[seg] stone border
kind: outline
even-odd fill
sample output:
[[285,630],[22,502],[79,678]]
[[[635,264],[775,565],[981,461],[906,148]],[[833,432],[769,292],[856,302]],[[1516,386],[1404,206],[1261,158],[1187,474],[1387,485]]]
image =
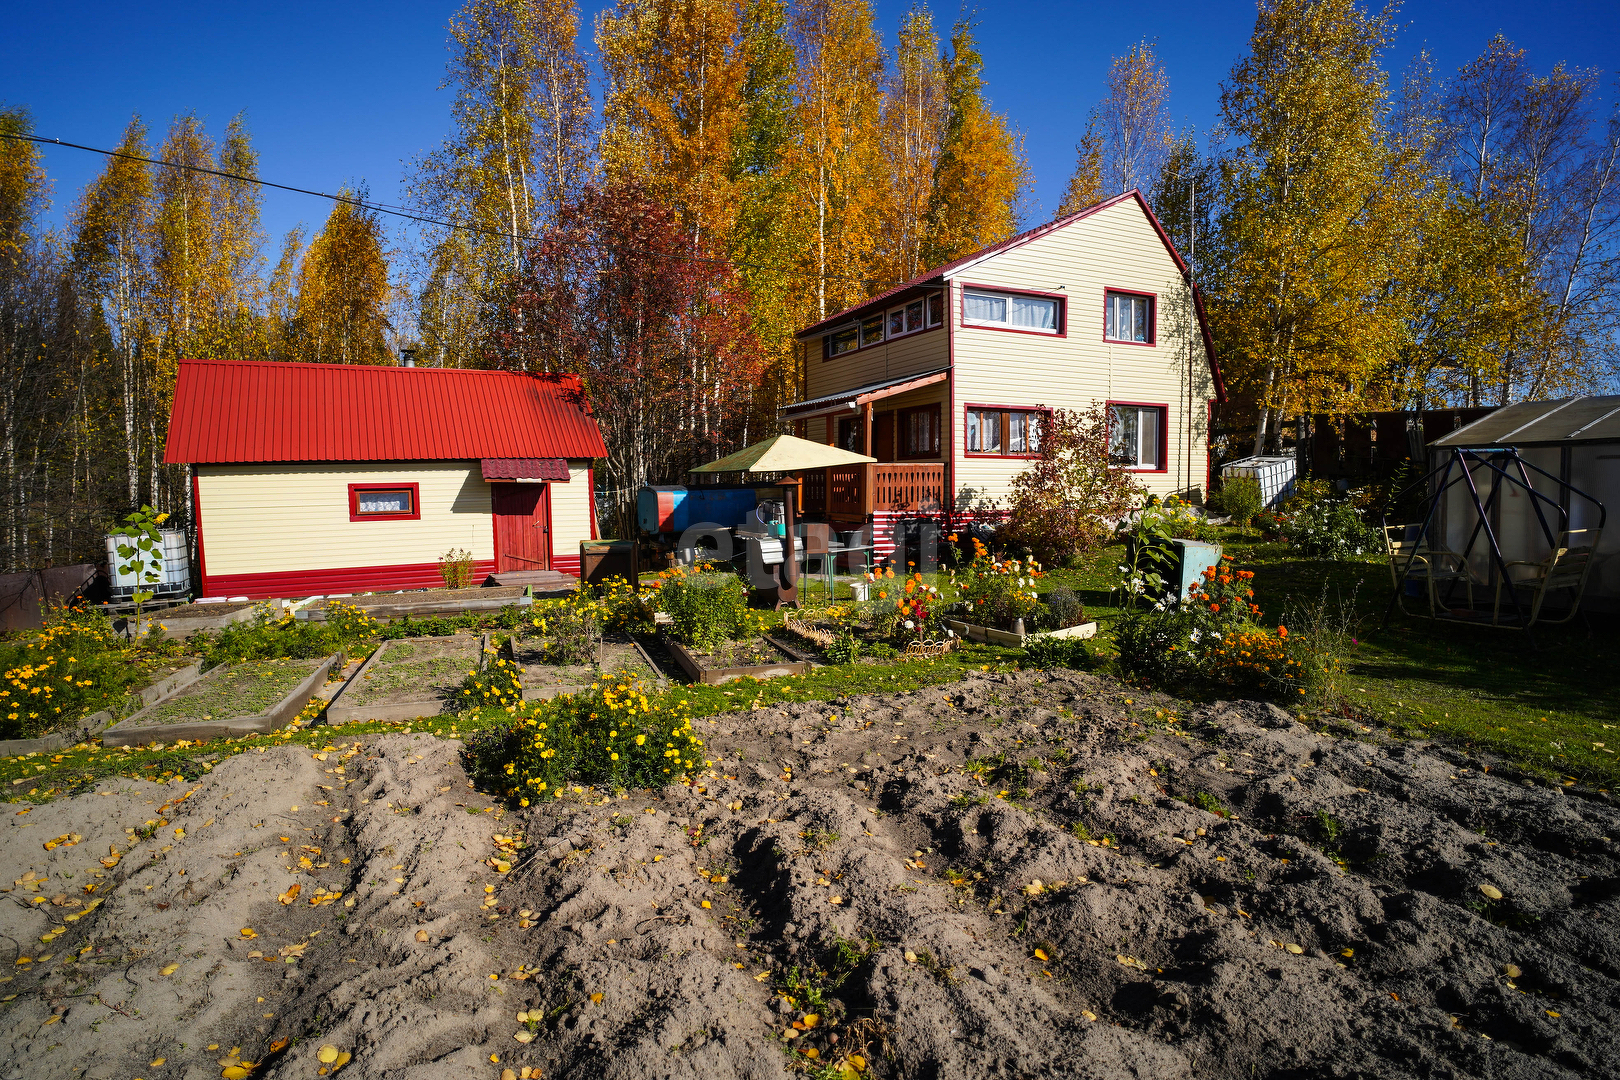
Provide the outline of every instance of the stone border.
[[[236,737],[273,732],[288,724],[313,697],[332,671],[343,666],[343,654],[337,653],[326,658],[292,691],[269,710],[257,715],[220,720],[140,726],[132,723],[148,708],[163,702],[155,702],[103,733],[101,740],[103,746],[137,746],[159,741],[168,742],[182,739],[200,741],[221,737]],[[183,687],[177,687],[161,700],[168,701]]]
[[[117,721],[111,710],[102,710],[84,717],[72,731],[54,733],[38,738],[0,741],[0,757],[18,756],[38,752],[52,752],[89,741]],[[196,681],[201,676],[201,661],[197,661],[138,691],[142,710]]]
[[[351,687],[357,688],[363,685],[363,678],[378,660],[381,654],[396,641],[434,641],[463,640],[464,634],[433,637],[391,639],[381,644],[333,697],[325,712],[325,723],[329,726],[354,723],[409,720],[446,714],[445,702],[437,698],[425,698],[380,705],[348,705],[343,702]],[[486,632],[478,637],[477,670],[484,669],[491,635]]]
[[691,680],[707,685],[719,685],[744,676],[762,679],[773,677],[809,674],[812,669],[812,663],[804,661],[787,661],[777,664],[732,667],[711,669],[703,667],[698,658],[679,642],[665,634],[661,641]]
[[1094,637],[1097,631],[1097,623],[1093,621],[1055,630],[1022,635],[956,620],[947,619],[944,625],[966,639],[1009,647],[1024,648],[1031,641],[1041,638],[1067,638],[1088,639]]

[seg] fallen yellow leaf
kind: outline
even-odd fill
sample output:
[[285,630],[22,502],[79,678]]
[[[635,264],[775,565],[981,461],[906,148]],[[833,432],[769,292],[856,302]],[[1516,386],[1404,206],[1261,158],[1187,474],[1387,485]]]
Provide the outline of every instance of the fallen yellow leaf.
[[1043,962],[1049,962],[1049,955],[1042,949],[1038,948],[1035,949],[1033,954],[1035,958]]
[[301,884],[295,882],[288,890],[279,896],[280,903],[284,905],[290,905],[296,900],[301,890]]
[[819,1014],[809,1013],[804,1016],[802,1022],[806,1029],[814,1029],[819,1023],[820,1018]]
[[590,995],[591,1002],[599,1004],[603,1001],[604,997],[603,993],[598,992]]
[[224,1067],[221,1074],[223,1080],[247,1080],[250,1074],[247,1069],[239,1065]]
[[160,970],[160,975],[165,976],[170,976],[176,971],[177,971],[180,965],[177,963],[171,963]]
[[166,1062],[166,1058],[162,1057],[158,1057],[149,1062],[149,1067],[154,1068],[160,1067]]
[[331,1064],[335,1062],[339,1054],[338,1048],[331,1044],[325,1044],[318,1049],[317,1053],[317,1057],[320,1062],[324,1064]]

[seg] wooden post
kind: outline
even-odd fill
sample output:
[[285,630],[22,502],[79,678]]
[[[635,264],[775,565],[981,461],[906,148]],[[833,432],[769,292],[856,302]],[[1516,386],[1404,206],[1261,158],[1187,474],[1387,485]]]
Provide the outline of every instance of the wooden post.
[[869,457],[873,456],[872,451],[873,423],[873,406],[871,401],[866,401],[863,405],[862,411],[863,427],[862,454]]

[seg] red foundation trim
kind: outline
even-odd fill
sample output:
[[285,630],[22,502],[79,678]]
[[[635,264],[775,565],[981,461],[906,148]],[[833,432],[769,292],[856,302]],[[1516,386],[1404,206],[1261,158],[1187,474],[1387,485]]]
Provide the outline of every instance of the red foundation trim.
[[[351,593],[444,587],[437,562],[391,566],[349,567],[232,575],[203,575],[204,594],[211,597],[244,595],[252,599],[274,597],[287,598],[338,593]],[[494,560],[474,562],[474,581],[481,581],[494,571]]]

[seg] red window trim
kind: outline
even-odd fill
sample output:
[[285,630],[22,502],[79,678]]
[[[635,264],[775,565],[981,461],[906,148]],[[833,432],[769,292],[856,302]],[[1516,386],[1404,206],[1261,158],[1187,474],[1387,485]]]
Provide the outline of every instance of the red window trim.
[[[959,286],[964,295],[963,302],[957,305],[959,325],[965,329],[1032,335],[1044,338],[1067,338],[1067,295],[1063,293],[1017,288],[970,282],[959,282]],[[970,289],[1012,295],[1036,297],[1058,301],[1057,328],[1055,332],[1048,332],[990,325],[968,321],[966,317],[965,292]]]
[[[896,460],[930,460],[940,457],[943,445],[943,411],[940,402],[894,409],[895,426]],[[904,449],[909,426],[907,419],[910,415],[925,411],[931,411],[934,417],[935,447],[931,450],[920,453],[905,453]]]
[[[382,483],[348,484],[350,522],[358,522],[406,520],[420,520],[421,514],[419,482],[403,482],[401,483]],[[412,513],[407,514],[361,514],[358,505],[360,493],[409,490],[411,494]]]
[[1013,412],[1040,413],[1049,416],[1054,412],[1051,406],[1005,405],[986,403],[965,403],[963,407],[963,433],[964,437],[963,456],[978,459],[1034,460],[1040,457],[1039,453],[1026,453],[1018,454],[969,450],[966,446],[966,412],[976,410],[999,411],[1004,413]]
[[1115,406],[1143,408],[1151,408],[1159,411],[1159,455],[1161,460],[1158,466],[1151,468],[1146,468],[1131,466],[1111,466],[1135,473],[1143,474],[1168,473],[1170,456],[1168,444],[1169,424],[1169,406],[1164,403],[1144,402],[1117,400],[1110,399],[1105,402],[1105,407],[1110,409]]
[[[1117,344],[1141,347],[1157,347],[1157,320],[1159,312],[1158,293],[1137,289],[1107,286],[1103,289],[1102,340],[1108,344]],[[1150,299],[1150,339],[1146,342],[1109,338],[1107,334],[1107,319],[1108,297],[1112,294],[1117,294]]]

